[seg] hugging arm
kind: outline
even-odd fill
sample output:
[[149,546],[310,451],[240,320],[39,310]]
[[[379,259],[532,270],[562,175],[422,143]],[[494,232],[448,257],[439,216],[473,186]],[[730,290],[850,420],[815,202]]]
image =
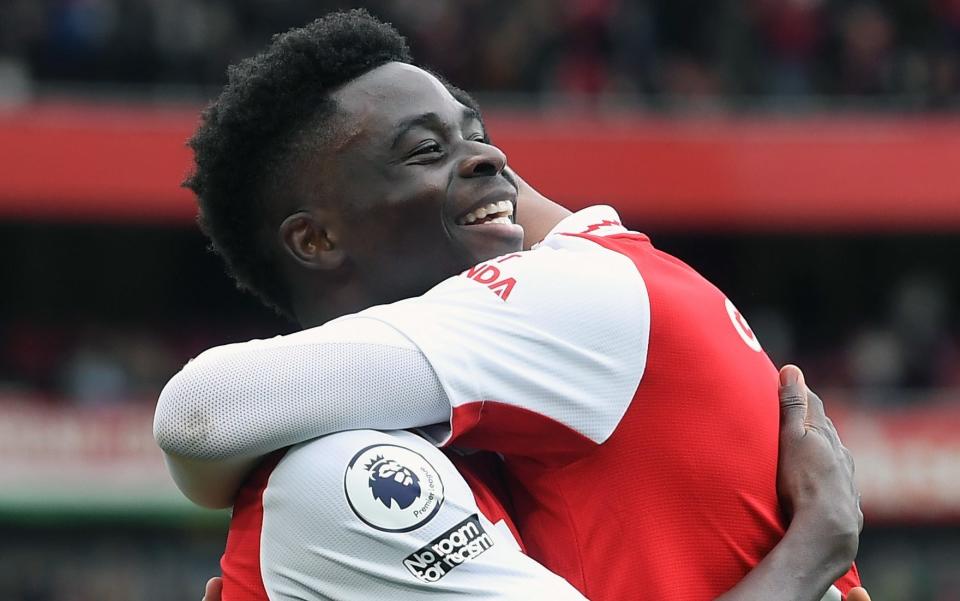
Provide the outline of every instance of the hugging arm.
[[449,420],[450,408],[447,397],[428,361],[416,347],[394,329],[373,319],[350,318],[282,337],[211,348],[189,363],[164,387],[157,406],[153,433],[165,456],[170,472],[181,491],[193,502],[211,508],[229,507],[243,479],[264,454],[332,432],[364,428],[387,430],[417,427]]
[[[793,366],[785,366],[780,373],[780,405],[781,411],[778,486],[783,505],[791,512],[791,521],[785,537],[742,581],[720,598],[724,601],[794,600],[799,601],[817,601],[829,589],[832,583],[849,569],[856,555],[863,518],[859,505],[859,495],[853,479],[854,467],[852,458],[841,442],[832,422],[825,416],[821,400],[807,388],[800,370]],[[862,601],[865,593],[861,588],[852,598]]]
[[[822,598],[833,582],[848,569],[856,554],[862,521],[857,490],[853,482],[853,463],[848,451],[844,448],[830,420],[825,416],[821,400],[807,389],[800,371],[791,365],[781,370],[780,402],[781,407],[779,488],[785,506],[789,508],[792,519],[786,535],[763,561],[732,589],[720,597],[719,601],[816,601]],[[215,578],[207,584],[205,601],[221,601],[222,582]],[[864,588],[855,588],[849,594],[846,601],[871,601]]]

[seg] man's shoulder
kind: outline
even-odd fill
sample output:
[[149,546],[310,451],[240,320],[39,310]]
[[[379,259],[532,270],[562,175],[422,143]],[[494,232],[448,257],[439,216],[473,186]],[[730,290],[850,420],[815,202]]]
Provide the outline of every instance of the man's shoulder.
[[245,517],[235,514],[223,562],[225,582],[236,588],[247,575],[261,579],[263,591],[272,591],[270,598],[382,599],[387,598],[468,598],[478,594],[489,599],[530,598],[530,592],[541,588],[557,591],[551,598],[579,598],[570,587],[520,553],[509,532],[494,523],[480,511],[472,491],[445,455],[417,435],[403,431],[354,430],[330,435],[291,447],[274,468],[262,492],[259,514],[248,510]]
[[[276,452],[266,457],[243,485],[234,506],[234,517],[251,509],[281,517],[288,512],[294,520],[299,508],[314,506],[321,498],[338,507],[343,499],[352,511],[327,511],[324,516],[331,517],[339,513],[340,524],[344,518],[363,518],[362,502],[358,510],[351,497],[355,495],[376,499],[379,492],[381,503],[390,506],[390,494],[402,495],[404,483],[411,485],[406,495],[421,491],[419,480],[432,480],[438,487],[460,476],[444,453],[418,435],[405,431],[383,431],[360,429],[340,432],[313,439]],[[397,477],[397,485],[388,483],[388,477]],[[411,474],[405,481],[401,474]],[[430,486],[426,486],[428,495],[432,491]]]
[[358,429],[339,432],[312,439],[293,446],[288,449],[283,461],[296,461],[295,457],[314,458],[322,457],[327,460],[341,456],[360,446],[375,444],[392,444],[405,446],[433,448],[420,437],[410,432],[402,430],[392,430],[386,431],[367,429]]
[[411,433],[400,431],[351,430],[313,439],[268,456],[241,490],[237,498],[221,564],[225,582],[225,599],[249,598],[242,593],[251,585],[263,593],[261,598],[289,598],[277,593],[292,586],[308,597],[321,590],[323,598],[363,598],[351,592],[347,584],[356,580],[373,583],[377,576],[362,566],[377,564],[398,577],[406,576],[402,561],[421,540],[395,534],[432,525],[450,488],[458,488],[441,452]]

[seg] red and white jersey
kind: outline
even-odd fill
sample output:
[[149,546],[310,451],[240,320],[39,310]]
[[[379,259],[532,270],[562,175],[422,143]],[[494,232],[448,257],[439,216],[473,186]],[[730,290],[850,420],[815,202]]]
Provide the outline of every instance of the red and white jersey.
[[222,601],[343,600],[351,601],[401,599],[487,599],[491,600],[544,599],[584,601],[575,588],[522,553],[502,507],[485,486],[469,456],[458,463],[462,473],[471,478],[470,487],[445,454],[421,438],[410,433],[359,430],[330,435],[281,451],[266,459],[243,487],[237,499],[221,564],[224,583]]
[[[745,319],[726,296],[686,264],[654,248],[646,236],[626,230],[610,207],[593,207],[565,219],[534,251],[495,258],[435,287],[424,296],[360,313],[383,321],[409,337],[428,359],[450,399],[450,421],[426,431],[439,443],[495,451],[504,455],[521,535],[531,555],[593,599],[713,599],[733,586],[774,547],[785,531],[776,489],[779,425],[777,373]],[[854,570],[838,584],[844,593],[859,581]]]
[[[517,524],[529,554],[594,600],[715,598],[733,586],[782,538],[785,528],[776,493],[779,416],[777,372],[732,301],[683,262],[655,249],[645,235],[625,230],[613,209],[599,205],[567,217],[534,249],[489,260],[443,282],[420,297],[372,308],[290,336],[221,347],[203,353],[170,382],[161,396],[155,427],[159,443],[170,453],[209,460],[261,454],[320,435],[351,428],[406,429],[417,427],[435,443],[496,452],[504,457]],[[859,580],[853,570],[837,584],[844,593]]]

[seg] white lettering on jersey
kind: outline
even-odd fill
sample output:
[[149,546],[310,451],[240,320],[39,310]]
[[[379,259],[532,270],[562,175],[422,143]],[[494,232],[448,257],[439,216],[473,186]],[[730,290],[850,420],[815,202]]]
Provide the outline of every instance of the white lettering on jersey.
[[438,472],[422,455],[403,446],[388,444],[370,445],[358,452],[348,464],[344,477],[344,491],[351,509],[367,525],[386,532],[408,532],[424,525],[437,514],[444,499],[443,483]]
[[484,529],[475,513],[457,524],[423,547],[404,559],[403,564],[411,574],[423,582],[432,583],[438,581],[453,569],[485,552],[494,545],[494,540]]
[[620,233],[624,233],[627,231],[619,220],[611,219],[604,219],[600,221],[589,225],[580,233],[602,236]]
[[761,352],[762,348],[759,341],[746,320],[729,299],[725,299],[725,307],[734,327],[739,335],[748,346],[748,347],[757,352]]

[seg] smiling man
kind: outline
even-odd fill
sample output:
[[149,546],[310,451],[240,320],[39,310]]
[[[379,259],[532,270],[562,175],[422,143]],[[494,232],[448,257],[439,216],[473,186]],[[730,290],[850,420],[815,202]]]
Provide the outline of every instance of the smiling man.
[[[338,109],[330,134],[337,142],[305,158],[301,165],[291,162],[291,174],[308,173],[307,177],[290,176],[303,187],[269,209],[282,220],[277,229],[287,255],[295,264],[285,279],[293,285],[289,308],[302,324],[313,325],[366,306],[408,298],[483,260],[521,249],[524,236],[523,228],[512,221],[518,193],[516,183],[502,173],[507,159],[499,149],[486,143],[486,134],[478,111],[456,102],[442,81],[415,66],[393,61],[360,75],[331,92],[329,99]],[[471,156],[454,164],[440,159],[449,156],[449,149],[440,142],[452,134],[462,138],[462,143],[472,148]],[[329,284],[339,273],[355,279],[348,285]]]
[[[595,207],[573,214],[530,191],[518,206],[516,181],[507,175],[505,155],[489,143],[479,114],[469,97],[410,63],[404,41],[393,29],[360,12],[335,14],[276,38],[266,51],[232,69],[230,82],[192,140],[197,168],[189,183],[200,199],[202,224],[239,283],[310,329],[289,336],[210,349],[175,376],[160,396],[155,431],[183,491],[199,503],[225,507],[257,458],[276,449],[347,429],[413,429],[439,445],[493,451],[502,455],[521,537],[533,557],[592,599],[715,598],[741,580],[782,539],[787,525],[777,492],[778,420],[777,373],[731,300],[683,263],[654,249],[646,236],[624,228],[613,208]],[[524,232],[542,239],[535,250],[521,251]],[[848,566],[822,572],[824,588]],[[837,584],[843,592],[858,580],[852,571]],[[353,502],[347,484],[340,504]]]

